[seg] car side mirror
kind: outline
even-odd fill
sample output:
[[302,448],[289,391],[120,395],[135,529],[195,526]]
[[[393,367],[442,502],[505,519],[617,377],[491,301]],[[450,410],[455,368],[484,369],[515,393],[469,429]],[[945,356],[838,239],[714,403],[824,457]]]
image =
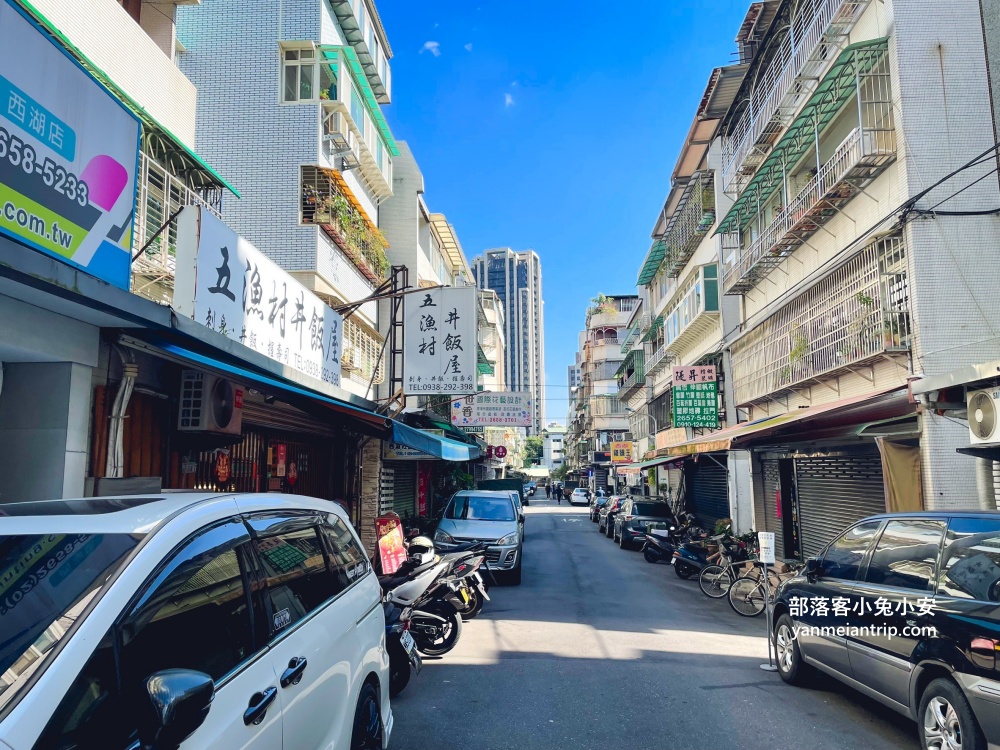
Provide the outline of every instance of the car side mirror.
[[812,580],[823,574],[823,562],[821,558],[815,557],[809,557],[805,563],[805,572],[808,579]]
[[144,750],[175,750],[202,725],[208,714],[215,696],[214,682],[210,676],[201,672],[183,669],[167,669],[155,673],[145,679],[145,686],[150,702],[150,708],[139,722],[140,747]]

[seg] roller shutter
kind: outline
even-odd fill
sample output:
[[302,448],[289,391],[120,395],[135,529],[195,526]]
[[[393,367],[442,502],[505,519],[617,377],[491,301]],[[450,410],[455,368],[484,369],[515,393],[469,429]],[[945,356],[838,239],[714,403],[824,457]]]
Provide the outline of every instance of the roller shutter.
[[785,559],[783,526],[777,515],[777,495],[780,485],[779,460],[775,459],[762,459],[763,497],[760,505],[761,513],[757,518],[765,525],[757,531],[767,531],[775,533],[775,550],[777,559]]
[[[687,462],[685,479],[687,495],[686,507],[695,514],[700,525],[711,531],[718,519],[729,517],[727,458],[723,455],[710,457],[702,456],[698,462]],[[718,462],[712,459],[718,457]]]
[[876,454],[860,456],[802,457],[795,459],[796,479],[802,537],[802,552],[804,557],[817,555],[824,546],[851,524],[865,517],[886,512],[881,458]]
[[417,484],[416,477],[417,461],[398,461],[396,462],[387,462],[393,470],[393,497],[392,510],[403,518],[415,515],[415,504]]

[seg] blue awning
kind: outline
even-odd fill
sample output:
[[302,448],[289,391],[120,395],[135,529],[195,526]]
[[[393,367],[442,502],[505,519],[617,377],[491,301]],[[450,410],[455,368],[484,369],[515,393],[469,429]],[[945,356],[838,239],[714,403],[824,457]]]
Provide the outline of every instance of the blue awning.
[[440,459],[448,461],[469,461],[480,457],[480,449],[475,446],[413,428],[394,420],[392,426],[392,441],[423,452]]

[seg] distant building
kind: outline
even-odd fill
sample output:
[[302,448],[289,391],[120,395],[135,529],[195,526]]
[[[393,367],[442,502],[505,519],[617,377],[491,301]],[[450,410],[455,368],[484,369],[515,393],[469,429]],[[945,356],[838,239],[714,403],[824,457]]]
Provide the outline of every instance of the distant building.
[[553,422],[548,424],[542,431],[540,435],[543,439],[543,446],[542,465],[548,468],[550,473],[562,467],[565,463],[563,450],[566,427],[561,424]]

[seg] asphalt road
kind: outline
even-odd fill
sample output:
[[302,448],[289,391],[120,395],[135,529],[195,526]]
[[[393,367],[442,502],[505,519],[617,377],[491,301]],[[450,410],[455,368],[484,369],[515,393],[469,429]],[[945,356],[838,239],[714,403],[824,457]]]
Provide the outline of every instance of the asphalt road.
[[598,532],[582,507],[559,506],[542,498],[527,509],[523,584],[519,587],[494,587],[483,614],[466,624],[458,647],[441,659],[426,659],[424,669],[393,702],[395,721],[392,750],[496,750],[696,747],[735,750],[754,748],[919,748],[915,724],[831,679],[810,688],[793,688],[758,667],[768,659],[763,618],[741,618],[722,600],[709,600],[694,581],[681,581],[667,564],[646,564],[640,553],[621,550]]

